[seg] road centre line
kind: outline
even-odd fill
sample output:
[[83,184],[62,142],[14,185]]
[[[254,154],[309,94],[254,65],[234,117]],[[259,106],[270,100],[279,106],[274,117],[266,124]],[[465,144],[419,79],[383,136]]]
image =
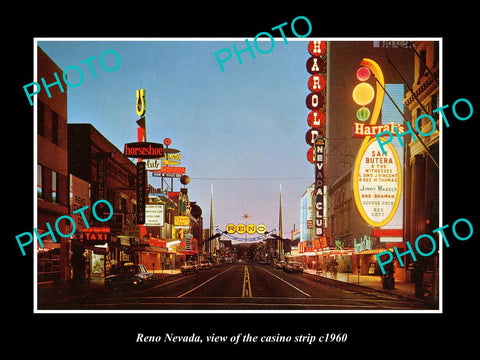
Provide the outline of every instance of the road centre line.
[[201,287],[207,283],[220,275],[221,275],[227,271],[231,270],[234,267],[229,267],[229,268],[222,272],[212,277],[206,281],[202,283],[194,288],[176,297],[179,298],[180,298]]
[[242,297],[252,297],[251,286],[250,282],[250,278],[248,270],[248,266],[245,266],[244,272],[243,287],[242,293]]
[[262,267],[259,267],[263,270],[275,277],[289,285],[298,291],[309,297],[311,297],[311,295],[303,291],[287,281],[276,275],[270,272]]

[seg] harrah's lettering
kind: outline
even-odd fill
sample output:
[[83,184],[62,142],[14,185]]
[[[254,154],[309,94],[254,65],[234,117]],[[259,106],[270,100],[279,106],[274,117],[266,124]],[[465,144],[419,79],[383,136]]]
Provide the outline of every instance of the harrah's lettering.
[[164,153],[163,152],[163,144],[154,143],[146,142],[136,142],[134,143],[129,143],[125,144],[124,149],[124,154],[128,157],[138,157],[150,159],[156,158],[163,157]]
[[375,135],[380,133],[384,131],[390,131],[391,133],[395,133],[394,128],[396,127],[399,134],[404,133],[404,125],[399,124],[395,124],[392,122],[388,124],[372,125],[360,123],[355,122],[353,129],[353,138],[358,138]]

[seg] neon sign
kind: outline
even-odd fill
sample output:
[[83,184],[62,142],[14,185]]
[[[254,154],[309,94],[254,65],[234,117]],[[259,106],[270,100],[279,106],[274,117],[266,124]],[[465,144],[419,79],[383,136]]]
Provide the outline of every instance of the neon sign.
[[139,157],[149,159],[159,158],[164,156],[163,148],[163,144],[154,143],[148,142],[135,142],[131,143],[126,143],[124,146],[124,155],[128,157],[138,158]]
[[88,228],[82,229],[82,235],[83,241],[94,243],[102,244],[109,241],[110,239],[110,228],[106,227],[92,227]]
[[140,90],[136,90],[136,111],[138,116],[142,116],[145,114],[146,110],[145,93],[145,89],[138,89]]
[[[262,240],[267,237],[276,232],[278,230],[274,229],[268,232],[265,232],[261,235],[257,237],[252,238],[238,237],[232,235],[226,232],[221,231],[218,227],[216,230],[217,234],[222,234],[228,238],[232,240],[244,242],[254,242]],[[257,228],[258,230],[258,225]]]
[[325,141],[321,138],[317,138],[315,142],[315,193],[316,197],[315,204],[315,236],[323,236],[324,230],[323,208],[324,202],[324,194],[323,190],[324,182],[324,157]]
[[375,138],[374,138],[369,140],[366,147],[359,152],[356,164],[354,170],[353,183],[354,197],[357,208],[363,218],[368,224],[376,227],[380,227],[390,222],[394,215],[398,207],[400,201],[402,188],[402,170],[399,158],[393,146],[389,144],[388,151],[383,155]]
[[233,233],[243,234],[246,232],[249,234],[253,234],[257,232],[259,234],[263,234],[265,233],[267,229],[265,225],[263,224],[256,225],[252,224],[244,225],[246,224],[240,224],[236,225],[232,223],[231,223],[226,226],[226,232],[229,234],[235,234]]
[[382,132],[388,131],[392,133],[397,133],[402,134],[405,130],[404,125],[391,122],[388,124],[372,125],[360,123],[355,122],[353,129],[353,138],[359,138],[369,136],[376,135]]

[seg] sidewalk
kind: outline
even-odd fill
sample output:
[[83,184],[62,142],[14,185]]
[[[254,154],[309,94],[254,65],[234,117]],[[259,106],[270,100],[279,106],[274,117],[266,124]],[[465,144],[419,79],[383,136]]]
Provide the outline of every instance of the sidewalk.
[[325,274],[311,269],[304,269],[304,272],[313,275],[334,280],[348,283],[354,285],[371,288],[375,290],[397,295],[402,296],[424,302],[431,303],[428,299],[422,299],[415,297],[415,283],[400,282],[396,281],[394,290],[384,289],[381,280],[381,276],[363,275],[357,276],[359,275],[348,273],[339,273],[335,276],[330,271]]

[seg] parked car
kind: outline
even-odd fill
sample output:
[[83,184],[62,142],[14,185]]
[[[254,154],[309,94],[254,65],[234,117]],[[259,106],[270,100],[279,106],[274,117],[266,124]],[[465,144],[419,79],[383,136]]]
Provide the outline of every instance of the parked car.
[[298,262],[287,262],[285,266],[284,267],[284,271],[289,272],[303,272],[303,267],[302,263]]
[[277,261],[275,265],[275,267],[280,269],[284,269],[285,264],[286,266],[286,261],[282,260],[278,261]]
[[184,265],[181,266],[181,271],[182,273],[193,272],[198,272],[198,266],[195,262],[191,261],[187,261]]
[[207,260],[203,260],[200,262],[199,269],[203,270],[201,269],[211,269],[213,267],[211,262]]
[[137,265],[129,264],[119,267],[111,269],[111,275],[105,277],[104,282],[105,286],[110,289],[116,288],[133,287],[141,287],[145,285],[151,281],[154,277],[153,273],[149,273],[145,267],[145,266],[141,264]]

